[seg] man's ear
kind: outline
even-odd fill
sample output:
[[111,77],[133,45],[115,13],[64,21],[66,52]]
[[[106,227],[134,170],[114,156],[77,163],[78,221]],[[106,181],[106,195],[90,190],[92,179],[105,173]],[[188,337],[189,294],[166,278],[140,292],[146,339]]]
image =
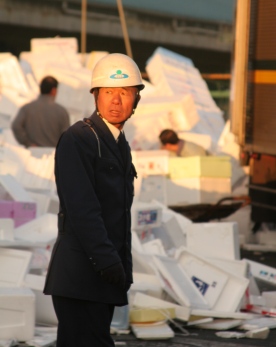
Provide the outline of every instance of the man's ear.
[[139,101],[140,101],[141,97],[141,95],[139,94],[137,94],[136,97],[134,104],[133,109],[136,109]]
[[50,92],[50,95],[55,97],[57,93],[57,88],[55,87],[53,87]]

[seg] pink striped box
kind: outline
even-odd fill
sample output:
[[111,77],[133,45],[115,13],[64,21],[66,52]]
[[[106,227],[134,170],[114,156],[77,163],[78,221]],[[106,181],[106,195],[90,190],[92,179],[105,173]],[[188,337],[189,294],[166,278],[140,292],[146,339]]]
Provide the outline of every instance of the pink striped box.
[[36,218],[36,203],[29,202],[7,201],[4,200],[0,201],[0,218],[12,218],[14,221],[14,226],[17,227],[27,222]]

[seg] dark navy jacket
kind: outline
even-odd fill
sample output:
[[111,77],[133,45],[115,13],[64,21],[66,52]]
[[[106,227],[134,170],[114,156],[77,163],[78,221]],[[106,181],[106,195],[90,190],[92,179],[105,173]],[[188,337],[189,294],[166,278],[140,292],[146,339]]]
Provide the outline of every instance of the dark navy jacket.
[[128,284],[132,282],[131,231],[130,209],[132,204],[134,191],[133,182],[136,172],[131,160],[131,155],[129,147],[127,163],[124,167],[120,152],[115,140],[109,129],[100,117],[94,113],[89,119],[92,126],[92,130],[85,122],[80,121],[71,126],[62,136],[57,146],[55,158],[55,171],[57,190],[60,201],[59,233],[54,246],[45,284],[44,293],[48,294],[122,305],[127,304],[127,291],[105,282],[101,279],[99,271],[122,260],[125,270]]

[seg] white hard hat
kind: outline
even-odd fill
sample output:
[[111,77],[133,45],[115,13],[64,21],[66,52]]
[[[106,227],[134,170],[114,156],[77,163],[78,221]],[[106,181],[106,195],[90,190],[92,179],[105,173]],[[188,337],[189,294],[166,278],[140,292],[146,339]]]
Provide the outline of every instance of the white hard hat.
[[91,94],[95,88],[106,87],[123,87],[136,86],[141,90],[145,87],[143,83],[140,71],[137,65],[131,58],[126,55],[118,53],[112,53],[100,59],[95,66],[92,72],[91,88],[90,90]]

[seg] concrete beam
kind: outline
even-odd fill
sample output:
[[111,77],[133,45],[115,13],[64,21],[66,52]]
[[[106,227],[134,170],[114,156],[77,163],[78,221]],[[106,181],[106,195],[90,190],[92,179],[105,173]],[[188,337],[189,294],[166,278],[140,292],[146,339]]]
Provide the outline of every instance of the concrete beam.
[[[134,12],[125,12],[126,19],[130,40],[136,40],[148,42],[153,42],[159,45],[166,44],[225,52],[230,52],[232,48],[232,27],[228,25],[216,24],[213,29],[206,29],[203,24],[199,23],[196,25],[190,26],[173,18],[160,18],[142,15]],[[60,2],[33,2],[13,0],[0,0],[0,22],[3,24],[9,24],[25,26],[29,27],[56,30],[58,35],[60,30],[64,31],[81,33],[81,4],[79,9],[70,7],[66,1]],[[123,38],[123,34],[118,14],[105,14],[89,10],[87,16],[87,35],[91,34],[109,37]]]

